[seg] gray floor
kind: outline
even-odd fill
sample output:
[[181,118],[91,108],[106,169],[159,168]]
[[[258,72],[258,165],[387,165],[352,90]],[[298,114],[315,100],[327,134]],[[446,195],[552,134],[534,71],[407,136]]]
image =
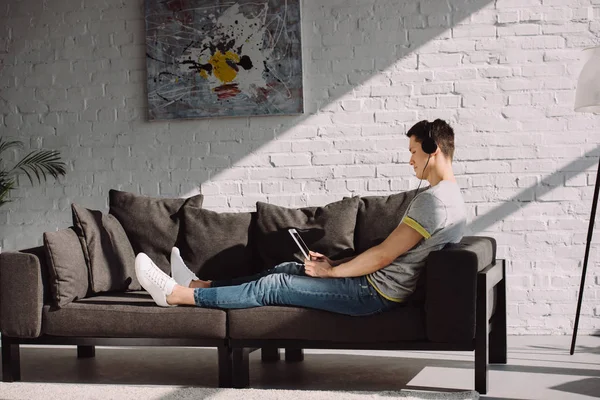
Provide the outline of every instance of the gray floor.
[[[282,361],[272,364],[261,364],[259,350],[250,355],[251,388],[265,388],[319,390],[360,390],[371,391],[404,389],[442,391],[473,390],[473,352],[408,352],[320,350],[305,350],[305,361],[298,363],[286,363]],[[94,359],[77,359],[75,347],[21,346],[22,382],[85,383],[126,385],[161,385],[217,387],[217,362],[216,349],[172,348],[116,348],[98,347]],[[485,399],[600,399],[600,337],[582,336],[578,338],[578,346],[574,355],[569,355],[570,336],[510,336],[509,341],[508,365],[492,365],[490,369],[490,389]]]

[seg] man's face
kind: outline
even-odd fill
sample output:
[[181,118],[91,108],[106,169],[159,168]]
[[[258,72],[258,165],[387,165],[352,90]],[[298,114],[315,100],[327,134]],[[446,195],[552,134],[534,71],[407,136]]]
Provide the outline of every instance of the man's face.
[[409,139],[409,150],[411,154],[410,160],[410,164],[414,169],[416,176],[420,179],[424,179],[423,170],[426,164],[428,159],[428,155],[422,149],[421,144],[415,140],[415,136],[411,136]]

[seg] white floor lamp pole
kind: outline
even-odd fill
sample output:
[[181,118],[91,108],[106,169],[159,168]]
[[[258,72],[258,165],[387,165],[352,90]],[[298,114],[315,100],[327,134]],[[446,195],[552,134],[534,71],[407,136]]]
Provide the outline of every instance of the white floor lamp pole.
[[[579,77],[576,90],[575,111],[579,112],[600,113],[600,46],[583,50],[587,61],[584,66]],[[599,162],[589,225],[582,274],[577,307],[570,352],[571,356],[574,353],[584,288],[591,241],[592,237],[598,199],[600,178],[600,164]]]

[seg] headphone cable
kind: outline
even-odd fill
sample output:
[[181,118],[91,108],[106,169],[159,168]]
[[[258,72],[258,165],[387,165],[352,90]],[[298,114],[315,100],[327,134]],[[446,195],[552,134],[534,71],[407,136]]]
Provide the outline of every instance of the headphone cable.
[[[430,153],[428,156],[428,159],[423,170],[422,176],[423,176],[426,168],[429,162],[431,155]],[[415,196],[415,198],[418,194],[419,189],[423,180],[423,178],[421,178]]]

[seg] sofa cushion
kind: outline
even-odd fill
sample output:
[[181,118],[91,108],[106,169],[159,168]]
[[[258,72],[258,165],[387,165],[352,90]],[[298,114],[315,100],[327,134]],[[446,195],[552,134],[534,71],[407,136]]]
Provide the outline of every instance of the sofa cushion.
[[74,229],[69,228],[53,232],[45,232],[43,235],[44,247],[49,268],[49,280],[53,303],[56,306],[61,307],[77,299],[82,299],[86,297],[89,288],[88,279],[88,270],[80,241]]
[[413,190],[386,196],[365,196],[360,198],[355,233],[355,240],[356,252],[359,254],[370,248],[383,242],[387,237],[399,224],[410,202],[416,196],[416,190]]
[[255,232],[256,238],[253,243],[256,247],[260,265],[259,270],[267,269],[284,262],[297,260],[295,261],[303,262],[304,257],[288,232],[288,228],[296,228],[306,243],[310,250],[319,252],[333,259],[348,257],[354,254],[354,232],[359,201],[358,197],[348,198],[320,207],[308,207],[295,209],[282,207],[261,202],[257,202],[257,220]]
[[256,213],[245,212],[233,213],[220,213],[196,207],[186,206],[181,209],[181,221],[180,236],[177,241],[182,257],[188,267],[201,279],[220,280],[250,275],[253,271],[252,249],[249,244],[249,240],[252,220]]
[[206,309],[192,306],[158,307],[146,291],[139,292],[109,293],[75,301],[60,309],[53,310],[47,304],[42,311],[43,330],[45,334],[60,336],[125,337],[168,338],[224,339],[226,332],[226,311],[215,309]]
[[76,204],[72,204],[73,224],[80,241],[83,252],[89,271],[89,279],[91,292],[96,293],[111,291],[140,290],[141,286],[136,278],[135,269],[135,255],[125,232],[119,221],[113,215],[104,214],[100,211],[87,209]]
[[112,189],[109,193],[109,213],[117,218],[121,223],[130,241],[135,254],[142,252],[146,253],[157,265],[163,272],[170,273],[170,253],[176,241],[179,229],[179,217],[177,213],[184,204],[200,208],[203,201],[203,195],[198,195],[187,198],[156,198],[137,195]]
[[423,309],[415,307],[399,307],[376,315],[361,317],[350,316],[324,311],[304,308],[283,306],[266,306],[248,309],[228,310],[229,326],[229,334],[231,339],[276,339],[313,340],[355,343],[365,343],[390,342],[412,340],[421,340],[425,338],[425,331]]

